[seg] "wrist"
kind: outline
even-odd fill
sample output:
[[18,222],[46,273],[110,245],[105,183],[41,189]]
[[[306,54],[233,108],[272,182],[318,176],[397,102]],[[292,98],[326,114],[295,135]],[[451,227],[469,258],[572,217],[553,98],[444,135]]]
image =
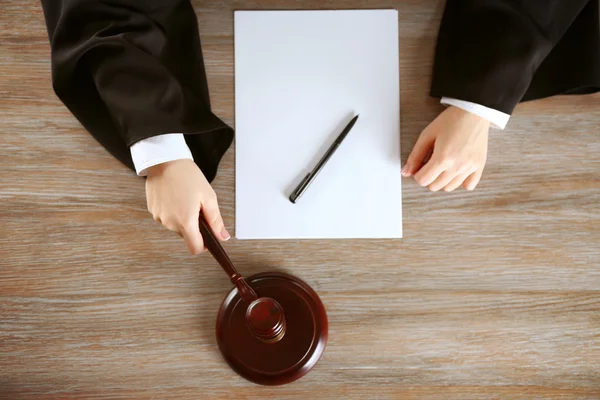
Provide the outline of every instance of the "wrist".
[[469,111],[456,106],[450,105],[448,108],[449,111],[460,118],[470,119],[475,123],[482,124],[488,127],[490,126],[490,121],[487,119],[479,115]]
[[165,163],[157,164],[153,166],[146,168],[146,177],[151,178],[155,176],[161,175],[165,168],[166,168],[166,164],[170,164],[167,162]]
[[147,168],[146,171],[148,177],[150,178],[161,175],[168,169],[176,165],[188,163],[188,162],[194,164],[193,160],[185,159],[179,159],[177,160],[169,161],[157,164]]

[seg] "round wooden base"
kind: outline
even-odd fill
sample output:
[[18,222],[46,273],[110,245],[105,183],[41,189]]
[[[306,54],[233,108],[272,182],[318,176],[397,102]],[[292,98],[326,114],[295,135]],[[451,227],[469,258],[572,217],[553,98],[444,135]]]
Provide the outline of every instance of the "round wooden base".
[[219,347],[226,361],[239,375],[252,382],[264,385],[282,385],[296,380],[307,374],[315,365],[323,353],[328,338],[328,322],[325,309],[317,293],[303,281],[289,274],[270,272],[251,276],[246,281],[255,291],[259,297],[267,297],[276,300],[283,310],[286,326],[285,333],[280,340],[273,342],[266,342],[256,337],[247,326],[246,315],[248,306],[241,298],[237,289],[233,289],[223,301],[217,317],[216,334]]

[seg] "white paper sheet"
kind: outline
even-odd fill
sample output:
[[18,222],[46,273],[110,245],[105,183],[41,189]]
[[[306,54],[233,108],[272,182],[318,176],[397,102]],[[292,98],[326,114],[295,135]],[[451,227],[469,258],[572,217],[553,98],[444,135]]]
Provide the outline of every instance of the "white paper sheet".
[[[240,239],[352,238],[402,238],[398,18],[396,10],[350,10],[342,11],[235,11],[236,237]],[[334,155],[295,205],[287,198],[299,182],[312,168],[355,114],[360,115],[357,123]]]

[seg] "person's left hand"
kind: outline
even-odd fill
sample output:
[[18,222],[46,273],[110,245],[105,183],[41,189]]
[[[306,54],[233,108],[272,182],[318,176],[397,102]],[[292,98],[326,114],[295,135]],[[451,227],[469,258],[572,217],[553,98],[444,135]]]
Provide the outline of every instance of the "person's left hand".
[[[462,185],[468,190],[474,190],[481,178],[487,157],[488,134],[490,125],[489,121],[456,107],[450,106],[445,110],[423,130],[402,171],[402,175],[406,177],[411,176],[423,187],[427,186],[432,191],[444,190],[450,192]],[[423,167],[424,160],[431,152],[431,157]]]

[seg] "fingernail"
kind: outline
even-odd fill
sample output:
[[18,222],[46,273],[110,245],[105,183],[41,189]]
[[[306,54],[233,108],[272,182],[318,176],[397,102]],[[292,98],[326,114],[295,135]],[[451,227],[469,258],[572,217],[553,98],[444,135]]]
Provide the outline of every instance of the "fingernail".
[[409,175],[408,170],[408,165],[406,165],[402,168],[401,172],[402,176],[406,176],[405,177]]
[[223,240],[229,240],[231,237],[226,228],[222,228],[224,229],[221,232],[221,236]]

